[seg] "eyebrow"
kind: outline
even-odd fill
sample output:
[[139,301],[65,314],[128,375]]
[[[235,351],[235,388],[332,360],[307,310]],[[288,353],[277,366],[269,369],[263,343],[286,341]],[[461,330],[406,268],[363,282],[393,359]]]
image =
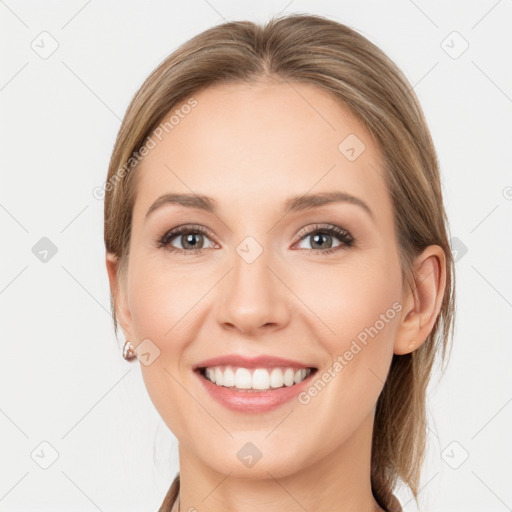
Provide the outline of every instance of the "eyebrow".
[[[361,206],[374,220],[374,214],[368,205],[362,200],[350,194],[339,191],[333,191],[314,194],[310,194],[288,198],[283,204],[282,213],[284,215],[293,212],[297,212],[315,208],[329,204],[343,202]],[[151,213],[165,204],[176,204],[190,208],[203,210],[212,213],[216,213],[218,208],[217,203],[213,198],[203,195],[197,194],[184,194],[170,193],[161,196],[150,206],[145,215],[146,220]]]

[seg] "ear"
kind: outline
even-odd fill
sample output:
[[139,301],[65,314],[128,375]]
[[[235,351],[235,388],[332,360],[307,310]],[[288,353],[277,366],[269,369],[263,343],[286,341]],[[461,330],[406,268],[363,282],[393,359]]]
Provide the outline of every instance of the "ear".
[[446,284],[446,258],[443,249],[437,245],[430,245],[414,261],[413,282],[404,283],[403,308],[400,323],[394,345],[394,353],[400,355],[412,352],[422,345],[426,340],[432,329],[440,311]]
[[118,271],[118,260],[115,255],[107,251],[106,254],[106,266],[110,285],[110,289],[113,303],[115,306],[117,320],[121,326],[124,336],[126,340],[133,340],[134,331],[133,331],[130,311],[128,305],[126,289],[126,280]]

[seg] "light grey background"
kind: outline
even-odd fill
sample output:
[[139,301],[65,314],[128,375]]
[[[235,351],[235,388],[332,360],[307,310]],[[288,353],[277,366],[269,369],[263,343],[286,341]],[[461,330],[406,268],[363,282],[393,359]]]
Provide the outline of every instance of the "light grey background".
[[[127,511],[156,510],[178,468],[176,441],[156,413],[144,387],[138,362],[127,364],[121,357],[111,323],[103,241],[103,202],[93,197],[92,190],[103,183],[114,140],[127,104],[150,71],[177,46],[199,32],[225,20],[266,21],[272,14],[298,12],[319,13],[351,26],[381,47],[405,72],[421,101],[438,151],[452,236],[456,237],[458,314],[452,359],[443,379],[429,388],[429,452],[423,476],[421,511],[512,511],[512,436],[511,317],[512,119],[512,1],[297,1],[236,2],[232,0],[152,1],[35,1],[7,0],[0,3],[1,68],[0,73],[0,184],[0,224],[1,228],[0,301],[2,337],[0,359],[0,511]],[[406,512],[418,510],[405,490],[398,493]],[[49,238],[58,251],[46,253]]]

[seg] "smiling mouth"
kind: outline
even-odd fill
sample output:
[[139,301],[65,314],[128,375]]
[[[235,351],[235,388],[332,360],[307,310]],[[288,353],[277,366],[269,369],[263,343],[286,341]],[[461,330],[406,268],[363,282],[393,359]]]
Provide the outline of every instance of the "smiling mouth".
[[281,367],[265,368],[249,368],[237,367],[230,365],[224,365],[212,367],[202,367],[195,370],[204,379],[217,386],[235,391],[248,392],[263,392],[276,390],[297,385],[308,379],[317,372],[317,368],[312,367],[304,368]]

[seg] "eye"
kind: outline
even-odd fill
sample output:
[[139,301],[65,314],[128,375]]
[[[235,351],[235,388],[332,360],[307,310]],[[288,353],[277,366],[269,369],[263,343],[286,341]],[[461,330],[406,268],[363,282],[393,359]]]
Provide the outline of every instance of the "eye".
[[[203,247],[205,240],[209,240],[209,231],[201,226],[196,226],[186,225],[184,226],[180,226],[167,232],[158,240],[157,245],[160,249],[164,247],[171,252],[187,254],[196,254],[206,247]],[[177,244],[178,242],[181,247],[176,247],[171,243],[176,239]]]
[[[211,244],[209,248],[214,248],[215,243],[210,240],[211,236],[209,230],[199,225],[183,225],[168,231],[161,237],[157,241],[157,248],[165,248],[169,251],[174,253],[189,254],[199,254],[204,248],[205,240],[209,240]],[[327,224],[325,225],[316,225],[309,227],[301,232],[299,242],[303,242],[310,239],[312,247],[308,250],[316,254],[329,254],[353,246],[355,242],[354,238],[348,231],[337,226]],[[333,239],[337,239],[339,243],[337,245]],[[179,247],[175,247],[174,243],[178,243]],[[307,250],[309,248],[298,247]]]
[[[313,247],[308,250],[312,251],[316,254],[329,254],[348,247],[352,247],[355,241],[352,235],[346,230],[334,225],[315,225],[306,229],[306,233],[302,232],[300,235],[300,242],[310,239],[310,243]],[[333,242],[333,238],[338,240],[339,242],[336,246]]]

